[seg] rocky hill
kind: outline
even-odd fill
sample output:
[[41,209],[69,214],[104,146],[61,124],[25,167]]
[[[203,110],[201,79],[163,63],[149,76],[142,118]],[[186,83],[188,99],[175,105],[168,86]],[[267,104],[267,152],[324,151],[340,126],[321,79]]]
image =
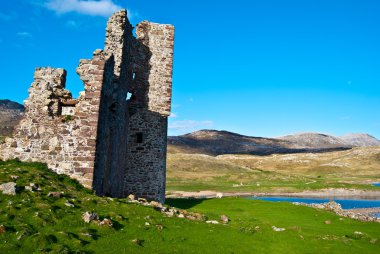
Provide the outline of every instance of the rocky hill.
[[373,137],[367,134],[352,134],[342,137],[337,137],[329,135],[316,133],[303,133],[275,138],[251,137],[225,131],[207,130],[201,130],[189,134],[178,136],[173,136],[168,138],[168,145],[169,152],[175,153],[179,152],[184,153],[199,153],[212,155],[231,154],[249,154],[258,155],[281,154],[307,152],[323,152],[345,150],[358,146],[380,146],[380,141]]
[[360,133],[358,134],[350,134],[343,136],[340,137],[343,141],[345,143],[352,146],[359,147],[376,146],[380,146],[380,141],[378,140],[374,137],[370,135],[364,133]]
[[15,125],[19,122],[23,115],[24,110],[24,106],[16,102],[15,102],[8,100],[0,100],[0,136],[7,136],[11,134]]

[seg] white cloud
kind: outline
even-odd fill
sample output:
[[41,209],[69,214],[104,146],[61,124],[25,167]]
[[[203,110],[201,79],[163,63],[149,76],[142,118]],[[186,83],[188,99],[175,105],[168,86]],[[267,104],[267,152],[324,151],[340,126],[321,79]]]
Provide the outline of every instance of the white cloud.
[[172,118],[176,118],[177,116],[177,114],[175,113],[170,113],[172,114],[168,117]]
[[103,16],[108,17],[116,11],[122,8],[122,7],[116,4],[111,0],[54,0],[50,0],[46,2],[45,7],[59,14],[62,14],[71,12],[75,12],[81,14],[96,16]]
[[181,120],[179,121],[174,121],[170,123],[169,124],[169,129],[173,130],[174,131],[179,131],[183,132],[188,131],[192,131],[196,129],[207,128],[211,127],[214,125],[213,121],[208,120],[204,121],[188,120]]
[[32,34],[28,32],[22,31],[24,32],[18,32],[17,35],[22,38],[31,38],[32,36]]

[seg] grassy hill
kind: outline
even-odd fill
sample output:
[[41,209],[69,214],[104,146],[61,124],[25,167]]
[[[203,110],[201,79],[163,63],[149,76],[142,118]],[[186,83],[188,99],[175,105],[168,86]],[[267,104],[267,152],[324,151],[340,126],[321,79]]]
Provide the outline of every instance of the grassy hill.
[[[150,207],[128,203],[126,199],[113,199],[95,196],[76,182],[65,176],[56,175],[48,170],[45,165],[36,163],[23,163],[16,161],[0,162],[0,183],[16,181],[18,193],[14,196],[0,194],[0,253],[360,253],[377,253],[380,248],[380,223],[362,222],[340,217],[329,212],[283,203],[274,203],[248,200],[240,198],[228,198],[209,200],[192,200],[170,199],[166,201],[169,205],[202,213],[207,219],[218,220],[223,213],[231,219],[227,225],[212,225],[204,222],[166,216]],[[92,222],[88,224],[82,220],[82,214],[87,211],[97,213],[101,219],[108,218],[114,223],[112,227],[98,225]],[[32,183],[41,190],[32,191],[24,189]],[[48,192],[62,192],[61,197],[49,197]],[[286,229],[280,232],[273,231],[272,226]]]
[[306,190],[313,190],[325,188],[349,188],[369,190],[379,190],[379,188],[372,186],[370,182],[380,182],[380,147],[361,147],[348,150],[325,153],[305,153],[281,155],[260,156],[248,155],[229,155],[211,156],[199,154],[169,153],[167,162],[168,166],[167,174],[168,190],[198,191],[202,190],[229,191],[236,192],[243,191],[296,192]]

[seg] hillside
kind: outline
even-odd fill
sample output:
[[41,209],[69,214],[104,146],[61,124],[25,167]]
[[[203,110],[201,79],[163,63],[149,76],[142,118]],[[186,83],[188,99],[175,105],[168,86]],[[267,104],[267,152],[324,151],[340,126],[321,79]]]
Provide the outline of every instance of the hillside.
[[343,142],[351,146],[357,147],[376,146],[380,146],[380,141],[378,140],[374,137],[368,134],[364,133],[361,133],[357,134],[350,134],[343,136],[340,137]]
[[[74,181],[65,176],[53,174],[42,163],[0,162],[0,183],[16,182],[17,191],[15,195],[4,195],[0,190],[0,253],[265,253],[377,253],[380,246],[380,224],[375,222],[362,222],[340,217],[330,212],[286,203],[275,203],[239,198],[228,198],[208,200],[198,199],[168,199],[166,203],[178,208],[166,208],[176,212],[165,214],[143,202],[131,202],[126,199],[113,199],[105,197],[97,197]],[[88,224],[82,217],[85,212],[98,214]],[[189,215],[197,213],[204,216],[199,220],[190,219]],[[227,215],[229,222],[223,225],[220,220],[221,215]],[[207,219],[217,221],[219,225],[205,223]],[[185,214],[189,218],[180,218],[178,214]],[[100,222],[108,221],[105,225]]]
[[274,138],[251,137],[225,131],[207,130],[201,130],[195,132],[179,136],[174,136],[168,137],[168,150],[172,153],[185,153],[214,155],[231,154],[246,154],[259,155],[282,154],[310,152],[325,152],[346,150],[358,146],[380,146],[380,141],[373,137],[367,134],[352,134],[348,136],[340,137],[335,137],[330,135],[315,133],[303,133]]
[[210,190],[226,192],[298,192],[306,190],[319,190],[329,188],[340,188],[364,190],[380,190],[370,184],[374,182],[380,182],[380,147],[359,147],[348,150],[323,153],[302,153],[264,156],[246,155],[227,155],[212,156],[197,154],[169,153],[167,163],[167,185],[169,190],[178,190],[191,191]]
[[16,102],[15,102],[8,100],[0,100],[0,124],[1,122],[0,129],[0,137],[3,136],[7,136],[11,134],[15,125],[19,122],[23,115],[24,110],[24,106]]

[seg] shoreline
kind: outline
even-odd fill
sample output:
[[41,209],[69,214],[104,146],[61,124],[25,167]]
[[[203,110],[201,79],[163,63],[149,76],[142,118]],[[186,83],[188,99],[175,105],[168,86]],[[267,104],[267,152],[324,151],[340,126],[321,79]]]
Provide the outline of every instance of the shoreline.
[[246,197],[255,196],[259,197],[266,196],[280,196],[287,197],[320,198],[325,198],[356,199],[361,199],[380,200],[380,191],[371,191],[351,189],[341,189],[343,188],[335,189],[330,188],[328,189],[324,189],[312,191],[292,192],[221,192],[206,190],[197,192],[179,191],[170,191],[168,195],[165,196],[168,198],[209,198],[232,197]]
[[[276,196],[287,197],[291,197],[323,199],[348,199],[371,200],[380,200],[380,191],[367,191],[351,189],[321,189],[323,190],[309,191],[304,191],[295,193],[277,192],[230,192],[202,191],[196,192],[174,191],[167,195],[167,198],[204,198],[208,199],[211,198],[234,197],[272,197]],[[330,201],[322,204],[310,204],[293,202],[293,204],[303,205],[316,208],[332,211],[338,215],[362,221],[373,221],[380,222],[380,218],[376,214],[380,214],[380,207],[369,208],[343,209],[334,201]],[[332,208],[327,205],[335,204]]]

